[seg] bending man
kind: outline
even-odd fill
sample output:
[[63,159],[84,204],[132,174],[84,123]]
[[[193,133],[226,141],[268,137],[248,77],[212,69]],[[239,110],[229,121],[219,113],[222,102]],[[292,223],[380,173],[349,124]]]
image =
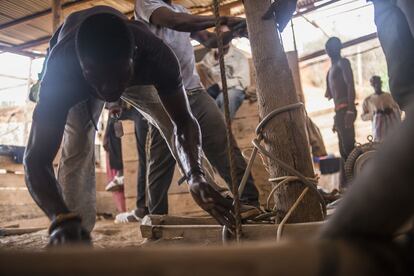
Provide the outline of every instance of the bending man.
[[[25,155],[26,182],[30,192],[37,203],[52,221],[49,229],[50,237],[50,244],[84,241],[89,242],[95,219],[94,139],[96,122],[99,118],[104,101],[112,102],[118,100],[125,89],[136,85],[155,85],[159,95],[151,95],[143,86],[141,90],[127,89],[122,98],[137,107],[144,106],[140,103],[151,96],[159,98],[174,127],[174,146],[177,157],[190,185],[190,190],[196,202],[222,224],[232,224],[231,203],[224,198],[206,182],[201,164],[201,139],[199,126],[191,113],[182,83],[179,64],[174,54],[164,43],[150,32],[142,23],[129,21],[123,14],[109,7],[99,6],[71,14],[60,29],[54,36],[56,43],[50,47],[51,51],[47,62],[45,75],[42,79],[38,103],[33,114],[33,122]],[[52,162],[64,138],[58,179],[55,178]],[[150,115],[158,107],[148,100],[144,113]]]

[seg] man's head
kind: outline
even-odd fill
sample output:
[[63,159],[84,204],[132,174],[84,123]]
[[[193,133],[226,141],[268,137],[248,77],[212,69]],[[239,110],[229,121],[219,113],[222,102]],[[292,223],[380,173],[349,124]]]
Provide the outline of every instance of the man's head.
[[371,76],[370,83],[371,85],[374,89],[376,94],[378,94],[382,92],[382,81],[380,77],[378,76],[373,76],[372,78]]
[[[231,42],[228,43],[223,45],[223,55],[227,55],[230,49],[230,44]],[[222,33],[225,33],[231,31],[229,27],[226,25],[221,25],[221,27],[220,29]],[[214,51],[214,55],[217,60],[218,60],[218,49]]]
[[76,37],[76,47],[83,74],[88,83],[93,87],[93,96],[109,102],[119,99],[122,93],[125,89],[133,74],[133,62],[134,50],[133,37],[124,20],[114,15],[108,14],[99,14],[87,18],[81,25]]
[[332,38],[329,38],[325,45],[326,52],[330,58],[339,58],[341,55],[342,43],[339,38],[335,37],[330,37]]

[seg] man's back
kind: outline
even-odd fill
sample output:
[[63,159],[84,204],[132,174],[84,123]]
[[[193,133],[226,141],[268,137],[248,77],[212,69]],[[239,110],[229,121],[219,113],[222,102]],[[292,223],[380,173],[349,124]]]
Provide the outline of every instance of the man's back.
[[327,86],[328,92],[327,97],[333,99],[336,107],[337,106],[348,102],[349,92],[349,88],[345,78],[345,70],[352,70],[350,66],[349,60],[345,58],[340,58],[337,62],[333,63],[331,67],[328,72],[327,79]]

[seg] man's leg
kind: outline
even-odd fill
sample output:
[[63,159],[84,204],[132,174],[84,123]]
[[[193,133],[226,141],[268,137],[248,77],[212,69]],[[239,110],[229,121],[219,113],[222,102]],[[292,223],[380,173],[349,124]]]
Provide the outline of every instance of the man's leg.
[[70,210],[78,214],[82,217],[82,224],[87,231],[91,232],[94,226],[96,217],[96,200],[95,177],[95,160],[94,155],[95,147],[94,143],[95,135],[95,129],[90,117],[97,123],[103,107],[103,102],[96,100],[88,100],[90,101],[80,103],[72,108],[69,112],[63,138],[62,147],[62,155],[59,165],[58,176],[58,180],[61,186],[64,200]]
[[146,143],[148,131],[148,123],[146,119],[134,108],[132,108],[123,112],[122,111],[121,119],[126,119],[134,121],[135,133],[138,158],[137,190],[137,195],[136,208],[146,208],[146,195],[147,173],[147,164],[146,147]]
[[[203,149],[208,159],[217,170],[221,176],[227,183],[231,183],[230,170],[229,162],[227,152],[227,146],[226,127],[223,116],[213,99],[203,90],[188,97],[193,114],[198,121],[201,129],[202,137]],[[241,198],[242,202],[258,205],[258,191],[254,184],[252,176],[250,175],[247,181],[246,186]],[[234,155],[236,166],[236,172],[237,176],[236,183],[239,184],[246,168],[246,163],[235,141],[234,143]]]
[[151,128],[151,146],[149,160],[148,164],[149,168],[148,182],[149,198],[148,204],[150,214],[168,214],[168,192],[173,176],[176,162],[169,149],[165,141],[158,130],[155,128]]
[[156,126],[151,128],[151,143],[150,156],[147,165],[149,168],[148,182],[149,194],[149,205],[150,213],[159,214],[164,214],[168,212],[168,197],[167,192],[173,176],[175,163],[175,159],[172,157],[170,149],[175,153],[175,148],[173,140],[173,126],[161,103],[157,92],[153,86],[136,86],[128,89],[121,98],[131,104],[140,111],[149,122]]
[[148,162],[146,154],[146,144],[148,132],[148,122],[144,118],[138,111],[134,110],[134,114],[135,132],[137,143],[137,149],[139,160],[139,164],[137,180],[137,197],[136,208],[146,208],[146,197],[147,175],[147,162]]
[[[243,90],[238,89],[234,88],[232,88],[228,90],[229,98],[229,104],[230,118],[234,118],[235,115],[237,111],[243,102],[245,98],[245,94]],[[216,100],[217,104],[221,110],[223,113],[224,111],[224,102],[223,93],[220,93]]]

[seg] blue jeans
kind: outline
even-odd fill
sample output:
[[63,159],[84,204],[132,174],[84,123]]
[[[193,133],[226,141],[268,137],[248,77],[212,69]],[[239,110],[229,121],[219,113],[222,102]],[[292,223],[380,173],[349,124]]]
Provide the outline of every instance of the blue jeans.
[[[229,99],[229,105],[230,117],[233,118],[245,98],[245,94],[244,91],[236,88],[230,88],[228,89]],[[216,102],[219,108],[224,112],[224,102],[223,93],[220,93],[217,98]]]

